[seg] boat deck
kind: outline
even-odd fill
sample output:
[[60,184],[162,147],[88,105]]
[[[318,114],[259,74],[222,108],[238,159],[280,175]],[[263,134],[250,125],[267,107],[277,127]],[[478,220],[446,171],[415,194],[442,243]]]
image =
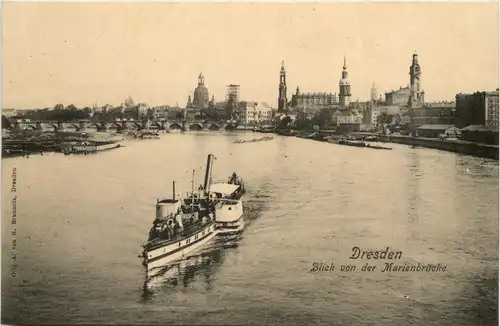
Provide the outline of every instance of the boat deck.
[[182,234],[178,234],[169,239],[154,239],[147,242],[144,246],[145,249],[149,251],[177,242],[190,237],[202,231],[202,230],[215,223],[214,220],[210,222],[202,223],[197,223],[188,227],[183,230]]

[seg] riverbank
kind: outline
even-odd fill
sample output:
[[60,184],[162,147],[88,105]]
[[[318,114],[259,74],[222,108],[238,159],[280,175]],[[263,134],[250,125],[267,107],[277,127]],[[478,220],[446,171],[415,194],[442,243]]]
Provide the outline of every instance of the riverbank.
[[383,135],[367,132],[363,132],[339,133],[335,130],[311,130],[299,132],[281,131],[275,132],[279,135],[288,136],[293,136],[320,141],[326,141],[331,137],[335,135],[350,137],[354,140],[363,140],[367,137],[376,137],[378,141],[394,143],[442,150],[462,154],[499,160],[499,146],[465,141],[456,139],[448,139],[444,140],[432,138],[415,137],[399,135]]
[[[469,142],[456,139],[443,140],[439,139],[417,137],[398,135],[375,135],[381,141],[407,145],[423,147],[441,150],[480,157],[494,159],[498,160],[499,156],[499,146],[491,145]],[[371,136],[376,134],[368,133],[351,133],[355,135]]]
[[23,131],[21,132],[3,132],[2,137],[2,158],[21,156],[27,156],[35,154],[42,154],[48,152],[63,152],[68,146],[84,142],[89,142],[93,144],[110,143],[118,143],[124,136],[118,136],[113,134],[103,133],[61,132]]

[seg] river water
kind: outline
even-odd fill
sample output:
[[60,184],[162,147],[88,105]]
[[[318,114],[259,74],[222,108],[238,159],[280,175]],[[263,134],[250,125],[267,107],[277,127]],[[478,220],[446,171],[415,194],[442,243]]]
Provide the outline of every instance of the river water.
[[[88,156],[67,156],[56,154],[2,159],[2,323],[90,324],[241,324],[412,325],[497,325],[498,259],[498,162],[429,149],[392,144],[392,152],[348,147],[290,137],[277,137],[272,141],[238,144],[233,141],[262,136],[254,133],[201,132],[162,135],[160,140],[126,140],[123,148]],[[155,279],[145,283],[145,271],[138,256],[154,217],[156,198],[171,196],[171,182],[176,179],[178,191],[189,192],[192,169],[197,168],[196,183],[201,185],[207,153],[215,154],[214,179],[226,179],[234,170],[244,178],[248,190],[245,205],[247,227],[241,241],[231,246],[216,242],[196,256],[171,267]],[[389,248],[403,253],[400,260],[349,259],[355,246],[364,250]],[[442,264],[447,270],[436,272],[382,272],[386,262],[417,264]],[[335,270],[311,272],[314,263],[335,264]],[[16,226],[11,221],[14,194],[16,198]],[[341,265],[356,265],[356,271],[340,271]],[[370,272],[360,269],[367,263],[377,268]],[[16,193],[10,192],[15,168]]]

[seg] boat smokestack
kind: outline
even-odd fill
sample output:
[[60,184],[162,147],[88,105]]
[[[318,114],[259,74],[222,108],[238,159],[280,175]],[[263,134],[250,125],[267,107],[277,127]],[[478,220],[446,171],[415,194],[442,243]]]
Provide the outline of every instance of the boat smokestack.
[[210,185],[212,171],[213,159],[213,155],[211,154],[209,154],[207,158],[206,172],[205,173],[204,186],[205,194],[208,194]]
[[172,185],[173,189],[173,193],[172,196],[173,200],[176,200],[176,183],[174,180]]

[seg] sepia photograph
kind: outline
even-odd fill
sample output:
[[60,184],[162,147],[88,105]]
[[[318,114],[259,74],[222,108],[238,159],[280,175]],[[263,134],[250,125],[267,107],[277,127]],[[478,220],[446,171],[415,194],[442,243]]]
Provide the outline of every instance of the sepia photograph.
[[299,325],[498,326],[499,224],[499,2],[220,2],[120,1],[40,2],[5,1],[1,2],[1,148],[1,325]]

